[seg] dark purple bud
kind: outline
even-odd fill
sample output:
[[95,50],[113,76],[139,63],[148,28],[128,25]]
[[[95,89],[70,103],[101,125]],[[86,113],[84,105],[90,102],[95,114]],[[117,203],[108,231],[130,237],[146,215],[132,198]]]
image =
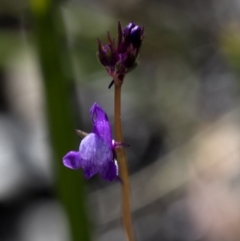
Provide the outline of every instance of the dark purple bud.
[[130,46],[132,45],[135,50],[136,48],[136,54],[138,55],[141,46],[142,40],[143,42],[144,31],[143,27],[138,26],[133,23],[129,23],[124,29],[123,31],[123,35],[124,39],[122,45],[117,47],[119,48],[122,53],[127,51]]
[[122,60],[122,63],[124,67],[128,69],[132,67],[134,65],[136,58],[136,51],[132,51],[134,52],[130,52],[126,54],[125,54]]
[[123,32],[124,36],[126,36],[131,32],[131,28],[132,30],[136,25],[132,22],[130,23],[125,27]]
[[106,67],[110,67],[114,68],[115,64],[118,62],[119,58],[119,57],[118,53],[116,49],[114,40],[111,40],[109,34],[108,35],[108,44],[104,45],[102,43],[99,39],[97,39],[98,43],[98,51],[97,55],[99,60],[102,65]]
[[134,25],[133,23],[129,23],[124,29],[122,32],[123,39],[124,40],[120,42],[122,43],[118,45],[118,51],[121,53],[125,53],[130,45],[131,45],[131,36],[130,38],[131,29],[132,29]]
[[98,49],[97,56],[101,64],[105,66],[107,65],[106,55],[106,51],[104,46],[100,40],[98,39],[97,38],[98,44]]
[[144,36],[144,28],[137,25],[132,22],[130,23],[123,29],[120,22],[118,22],[118,33],[117,46],[115,46],[115,41],[111,38],[109,32],[107,35],[107,44],[103,45],[99,39],[98,42],[98,53],[97,55],[102,65],[104,65],[109,75],[113,77],[117,76],[119,80],[119,75],[123,76],[137,66],[137,62],[136,62],[141,46]]
[[131,29],[131,33],[130,34],[131,38],[131,42],[134,48],[139,49],[141,45],[142,41],[142,28],[138,26],[135,26],[135,27]]

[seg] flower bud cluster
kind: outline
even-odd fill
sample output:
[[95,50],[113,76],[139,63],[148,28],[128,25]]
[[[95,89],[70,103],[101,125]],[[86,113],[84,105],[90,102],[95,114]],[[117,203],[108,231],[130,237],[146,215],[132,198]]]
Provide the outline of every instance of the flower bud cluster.
[[115,39],[111,38],[109,32],[107,35],[107,43],[105,46],[98,38],[98,50],[97,55],[100,62],[106,69],[109,75],[113,77],[120,76],[124,77],[126,73],[127,73],[137,66],[137,62],[136,61],[138,57],[141,46],[144,36],[144,28],[134,24],[133,22],[129,23],[122,31],[122,28],[120,22],[118,22],[118,41],[116,46]]

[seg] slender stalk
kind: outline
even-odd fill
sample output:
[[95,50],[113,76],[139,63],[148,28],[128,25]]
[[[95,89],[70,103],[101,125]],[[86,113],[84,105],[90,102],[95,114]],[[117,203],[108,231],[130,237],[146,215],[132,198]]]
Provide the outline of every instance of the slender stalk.
[[[123,220],[123,224],[129,241],[133,241],[135,240],[132,227],[132,222],[130,206],[130,185],[128,172],[126,156],[125,149],[123,148],[116,149],[118,163],[119,165],[120,176],[122,180],[122,202]],[[121,142],[123,142],[123,139],[121,123],[121,91],[122,81],[116,80],[115,82],[114,107],[114,111],[115,131],[115,135],[116,141]]]
[[[30,0],[30,8],[32,12],[35,31],[35,38],[37,49],[39,56],[39,62],[42,73],[46,106],[48,121],[49,133],[51,140],[51,146],[54,156],[55,192],[62,204],[68,217],[71,236],[71,241],[89,241],[90,237],[85,202],[84,181],[77,172],[72,172],[66,169],[62,163],[62,158],[66,152],[76,145],[75,135],[69,131],[74,129],[74,121],[69,102],[69,88],[73,83],[67,78],[63,69],[63,58],[65,61],[68,57],[68,50],[65,42],[60,39],[56,26],[56,18],[59,13],[59,6],[57,1],[51,0]],[[59,27],[61,21],[60,16],[57,22]]]

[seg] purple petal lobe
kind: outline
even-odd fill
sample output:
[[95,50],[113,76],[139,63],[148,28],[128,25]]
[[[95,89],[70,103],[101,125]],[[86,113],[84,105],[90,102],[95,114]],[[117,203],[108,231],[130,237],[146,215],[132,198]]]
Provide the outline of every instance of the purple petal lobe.
[[79,152],[73,151],[71,151],[67,153],[63,158],[63,164],[67,167],[71,169],[77,169],[81,167],[81,162]]
[[79,150],[80,154],[81,162],[81,167],[83,168],[84,172],[85,178],[89,179],[90,178],[98,172],[100,172],[104,166],[106,166],[108,162],[113,162],[113,153],[111,148],[102,137],[94,133],[91,133],[85,137],[80,144]]
[[112,181],[117,178],[118,172],[118,167],[116,162],[112,161],[107,163],[106,164],[106,165],[101,167],[101,168],[99,172],[102,178],[107,181]]
[[92,118],[92,121],[94,125],[93,132],[101,137],[102,137],[109,147],[113,146],[112,145],[112,136],[110,124],[108,120],[108,117],[104,110],[96,103],[94,103],[90,110],[90,114]]

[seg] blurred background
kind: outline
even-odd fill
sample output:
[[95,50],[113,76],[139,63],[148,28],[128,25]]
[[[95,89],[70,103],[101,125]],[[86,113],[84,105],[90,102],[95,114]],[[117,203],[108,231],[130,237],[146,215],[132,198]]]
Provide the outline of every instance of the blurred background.
[[133,218],[137,241],[240,241],[240,128],[239,109],[240,83],[240,1],[206,0],[148,0],[95,1],[91,0],[49,1],[0,0],[0,241],[53,241],[88,240],[80,235],[78,240],[71,231],[87,227],[86,216],[78,224],[78,219],[71,218],[74,228],[69,220],[69,213],[86,211],[91,241],[126,240],[121,223],[120,183],[106,183],[97,176],[86,182],[83,181],[82,172],[63,169],[61,157],[69,150],[77,150],[80,138],[75,137],[74,128],[90,132],[92,127],[88,111],[95,101],[104,108],[113,124],[113,89],[107,89],[111,79],[96,59],[96,37],[106,42],[106,32],[110,31],[112,37],[117,35],[117,21],[121,20],[123,27],[131,21],[144,26],[146,33],[140,56],[140,66],[126,77],[123,87],[122,108],[123,131],[126,142],[132,146],[126,150],[131,178]]

